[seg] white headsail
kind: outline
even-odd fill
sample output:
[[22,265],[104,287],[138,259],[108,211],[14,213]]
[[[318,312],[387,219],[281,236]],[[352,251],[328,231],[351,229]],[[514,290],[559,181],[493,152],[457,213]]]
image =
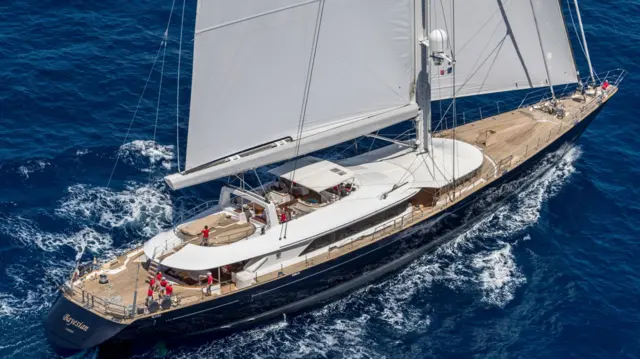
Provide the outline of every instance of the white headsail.
[[[576,68],[560,6],[558,0],[503,0],[476,0],[457,3],[455,7],[456,25],[455,33],[456,81],[456,96],[461,97],[513,90],[549,86],[549,81],[554,85],[573,83],[577,82]],[[448,40],[443,44],[431,42],[432,48],[440,45],[450,50],[452,46],[452,0],[432,0],[428,17],[429,31],[442,30],[448,35]],[[451,66],[448,61],[444,61],[439,65],[432,66],[431,87],[432,100],[448,99],[453,96]],[[543,44],[551,79],[547,79],[543,55],[540,50],[540,40]],[[538,22],[540,33],[540,39],[536,30],[534,14]]]
[[[175,189],[294,157],[295,141],[300,140],[302,154],[330,146],[416,116],[417,106],[411,103],[414,63],[413,0],[208,0],[198,2],[195,41],[193,79],[186,163],[186,169],[201,173],[168,176],[167,182]],[[213,162],[261,146],[267,150],[236,159],[233,163],[223,161],[213,166],[200,170]],[[299,132],[306,85],[312,70],[303,128]],[[284,148],[275,147],[276,142],[284,139]]]

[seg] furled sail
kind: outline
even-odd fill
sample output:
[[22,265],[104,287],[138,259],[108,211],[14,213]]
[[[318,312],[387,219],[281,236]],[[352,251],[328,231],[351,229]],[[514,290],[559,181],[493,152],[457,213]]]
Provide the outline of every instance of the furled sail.
[[[513,90],[549,86],[549,79],[553,85],[557,85],[577,82],[576,68],[563,17],[558,0],[475,0],[462,2],[458,1],[455,5],[455,76],[456,96],[461,97]],[[448,37],[443,45],[431,41],[431,47],[443,46],[445,51],[453,49],[453,23],[452,0],[432,0],[428,18],[429,31],[443,30]],[[432,100],[441,100],[453,97],[453,84],[452,67],[450,61],[444,61],[438,65],[432,65],[431,85]],[[543,55],[546,57],[550,75],[547,79]],[[540,39],[538,35],[535,20],[539,23]],[[546,54],[541,52],[541,41]]]
[[[302,150],[309,152],[357,137],[415,116],[417,109],[411,102],[414,65],[413,0],[200,0],[198,4],[195,36],[193,78],[186,162],[186,172],[195,172],[208,167],[207,176],[188,183],[193,184],[290,158],[297,153],[290,151],[272,151],[270,155],[244,156],[248,149],[255,153],[257,148],[270,149],[303,140],[306,144]],[[186,175],[175,174],[166,179],[173,188],[184,187],[181,181]],[[303,123],[301,114],[307,92],[306,110]],[[219,160],[238,155],[232,163]],[[224,165],[216,171],[214,161]]]

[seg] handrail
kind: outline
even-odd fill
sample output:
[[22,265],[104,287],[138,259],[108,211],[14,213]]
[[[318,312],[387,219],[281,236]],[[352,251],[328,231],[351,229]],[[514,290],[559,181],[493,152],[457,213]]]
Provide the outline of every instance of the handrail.
[[63,284],[62,292],[67,294],[70,290],[72,294],[67,297],[86,308],[95,310],[95,311],[104,315],[109,316],[116,320],[120,320],[128,318],[132,312],[131,310],[132,306],[127,307],[110,301],[94,294],[77,287],[73,283]]
[[183,223],[187,219],[192,217],[206,209],[210,208],[218,204],[218,200],[209,200],[201,203],[192,208],[182,211],[178,213],[173,216],[174,231],[178,225]]

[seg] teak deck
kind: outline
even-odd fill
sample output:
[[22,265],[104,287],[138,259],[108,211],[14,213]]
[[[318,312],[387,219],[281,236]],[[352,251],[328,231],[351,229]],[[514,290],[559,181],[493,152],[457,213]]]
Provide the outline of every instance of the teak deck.
[[[500,177],[504,170],[510,170],[545,148],[560,136],[584,119],[617,92],[617,88],[611,85],[602,99],[590,97],[584,102],[577,102],[567,98],[560,100],[564,106],[566,115],[561,119],[541,111],[528,108],[519,109],[483,119],[457,127],[455,131],[455,138],[473,144],[485,153],[485,161],[480,171],[471,179],[457,185],[454,200],[446,194],[441,195],[437,203],[415,204],[411,213],[393,223],[340,247],[333,247],[327,252],[283,268],[281,270],[257,277],[257,285],[299,272],[307,268],[332,259],[408,228],[426,219],[457,202]],[[142,254],[141,249],[137,249],[140,253],[130,252],[130,257],[120,256],[120,263],[125,262],[125,269],[116,274],[109,275],[109,284],[99,285],[97,279],[87,279],[83,281],[85,292],[123,306],[133,305],[137,277],[137,306],[144,305],[148,286],[146,282],[148,274],[142,265],[138,265],[134,258]],[[188,305],[217,298],[238,290],[233,283],[223,284],[220,295],[203,296],[201,287],[195,285],[190,287],[175,285],[174,292],[181,300],[180,305],[172,310]],[[101,316],[126,322],[135,320],[102,313],[95,310]],[[454,133],[449,129],[435,135],[439,137],[451,137]],[[66,295],[77,302],[81,303],[77,290],[73,296]],[[136,315],[135,319],[147,316],[152,314]]]

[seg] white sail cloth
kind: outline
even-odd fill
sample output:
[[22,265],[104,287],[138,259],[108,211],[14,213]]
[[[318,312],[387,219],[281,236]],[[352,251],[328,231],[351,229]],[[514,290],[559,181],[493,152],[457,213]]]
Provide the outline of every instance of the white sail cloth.
[[[457,97],[469,96],[513,90],[549,86],[543,57],[546,56],[550,74],[550,80],[553,85],[575,83],[577,79],[575,64],[559,2],[555,0],[510,0],[480,0],[455,2],[455,33],[453,27],[452,0],[432,0],[428,18],[428,27],[430,32],[437,29],[445,30],[449,38],[445,45],[449,50],[453,49],[453,39],[455,35],[455,78]],[[440,65],[432,65],[431,88],[432,100],[439,100],[451,98],[453,94],[453,77],[451,64],[446,61]],[[534,13],[538,23],[541,38],[539,39],[534,18]],[[540,45],[541,40],[545,51],[543,56]]]
[[[411,100],[411,89],[414,71],[413,1],[409,0],[202,0],[198,2],[195,41],[193,79],[186,163],[187,171],[252,148],[286,138],[297,140],[307,81],[312,72],[301,138],[307,133],[408,105]],[[339,135],[334,143],[324,143],[325,147],[341,142]],[[239,166],[234,173],[248,169]],[[317,38],[317,51],[313,51]],[[253,163],[258,166],[268,163]]]

